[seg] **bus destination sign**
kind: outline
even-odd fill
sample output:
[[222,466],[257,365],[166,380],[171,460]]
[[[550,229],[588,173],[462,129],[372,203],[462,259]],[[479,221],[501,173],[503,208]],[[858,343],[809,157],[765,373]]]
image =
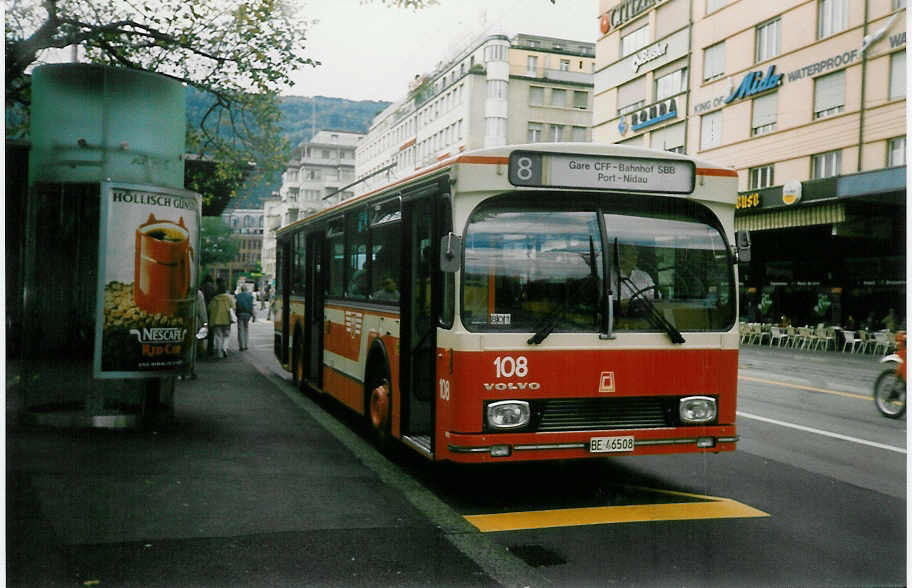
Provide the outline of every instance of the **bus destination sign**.
[[695,166],[691,161],[683,160],[588,155],[515,151],[511,155],[509,161],[509,181],[516,186],[550,187],[659,192],[688,194],[693,192],[695,184]]

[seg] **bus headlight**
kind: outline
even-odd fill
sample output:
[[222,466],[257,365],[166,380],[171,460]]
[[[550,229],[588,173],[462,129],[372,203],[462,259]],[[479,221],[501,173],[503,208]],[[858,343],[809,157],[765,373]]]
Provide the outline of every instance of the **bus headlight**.
[[704,424],[713,421],[717,415],[716,399],[706,396],[693,396],[680,399],[679,406],[679,414],[681,422],[687,424]]
[[531,415],[529,403],[525,401],[515,400],[507,400],[490,403],[487,407],[486,413],[488,426],[494,429],[512,429],[524,427],[529,423]]

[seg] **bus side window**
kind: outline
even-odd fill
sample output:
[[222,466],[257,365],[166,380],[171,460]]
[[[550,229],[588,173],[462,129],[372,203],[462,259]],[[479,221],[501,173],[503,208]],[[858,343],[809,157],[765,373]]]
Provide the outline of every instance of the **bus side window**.
[[305,235],[302,231],[294,235],[292,256],[291,257],[291,274],[292,278],[291,285],[291,289],[294,294],[303,295],[305,290],[306,281],[305,258]]
[[345,291],[348,296],[355,298],[366,298],[370,291],[369,274],[367,266],[367,254],[368,238],[367,209],[363,208],[346,215],[346,219],[348,238],[348,249],[346,259],[346,286]]
[[344,294],[344,274],[345,270],[344,255],[344,237],[343,224],[341,220],[331,222],[327,232],[328,253],[329,255],[328,279],[326,280],[327,294],[331,297],[342,297]]
[[393,199],[374,206],[372,222],[370,229],[370,254],[368,267],[369,273],[370,299],[380,302],[398,302],[400,297],[400,290],[398,282],[400,275],[401,249],[400,237],[401,225],[401,214],[399,200]]

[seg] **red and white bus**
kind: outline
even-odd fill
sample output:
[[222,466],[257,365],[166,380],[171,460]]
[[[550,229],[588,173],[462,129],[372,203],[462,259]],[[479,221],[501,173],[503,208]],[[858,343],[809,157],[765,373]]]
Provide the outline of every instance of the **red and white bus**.
[[589,458],[606,456],[732,451],[738,438],[735,425],[738,352],[736,259],[750,247],[745,235],[736,244],[733,226],[738,180],[735,171],[679,154],[612,145],[557,143],[497,147],[463,153],[383,188],[350,199],[278,230],[275,353],[301,387],[330,395],[367,419],[382,444],[400,441],[430,459],[471,462]]

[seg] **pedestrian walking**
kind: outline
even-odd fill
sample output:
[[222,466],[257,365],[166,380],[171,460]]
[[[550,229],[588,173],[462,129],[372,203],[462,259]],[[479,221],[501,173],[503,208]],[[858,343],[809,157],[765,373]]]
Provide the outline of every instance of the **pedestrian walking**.
[[242,284],[239,292],[236,297],[238,346],[240,351],[246,350],[248,346],[248,322],[255,319],[254,314],[254,300],[252,295],[248,290],[247,284]]
[[[267,283],[261,297],[261,305],[260,309],[263,310],[268,308],[271,295],[271,285]],[[267,312],[267,320],[271,319],[271,312]]]
[[215,352],[221,357],[227,357],[228,345],[232,320],[232,311],[235,307],[235,303],[234,299],[226,290],[226,286],[223,279],[219,278],[216,283],[218,294],[214,296],[208,307],[209,323],[210,330],[214,331],[214,338]]
[[[207,274],[204,279],[201,289],[203,293],[206,307],[208,309],[209,305],[214,297],[219,293],[213,278],[212,274]],[[215,352],[214,339],[214,330],[210,325],[206,339],[206,351],[207,357],[213,357]]]

